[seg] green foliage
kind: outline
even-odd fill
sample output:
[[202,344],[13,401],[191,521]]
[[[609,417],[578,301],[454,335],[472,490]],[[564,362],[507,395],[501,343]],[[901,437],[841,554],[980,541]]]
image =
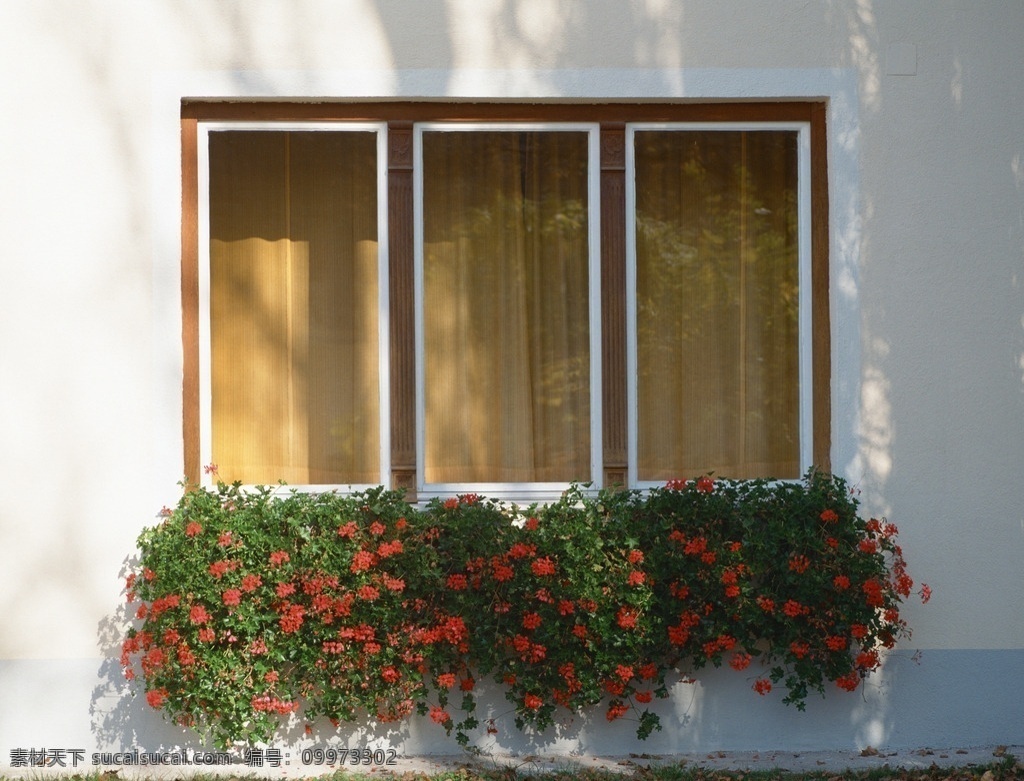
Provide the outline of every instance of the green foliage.
[[475,698],[477,678],[486,675],[503,684],[520,728],[546,729],[559,714],[601,706],[610,722],[632,713],[641,739],[661,727],[645,704],[668,695],[668,675],[690,676],[707,665],[759,669],[751,687],[761,695],[782,684],[786,702],[801,708],[810,692],[824,692],[830,681],[851,692],[880,663],[879,652],[909,633],[898,608],[913,588],[891,523],[859,518],[855,497],[839,477],[811,472],[802,483],[682,481],[646,493],[603,491],[593,496],[575,487],[551,505],[519,508],[469,494],[415,508],[399,494],[379,488],[355,495],[245,491],[238,485],[188,490],[162,523],[141,533],[139,571],[127,577],[126,592],[139,620],[123,644],[122,662],[129,678],[141,677],[149,703],[180,723],[211,735],[219,744],[270,739],[283,716],[299,712],[307,720],[398,722],[416,712],[427,715],[465,745],[478,726]]

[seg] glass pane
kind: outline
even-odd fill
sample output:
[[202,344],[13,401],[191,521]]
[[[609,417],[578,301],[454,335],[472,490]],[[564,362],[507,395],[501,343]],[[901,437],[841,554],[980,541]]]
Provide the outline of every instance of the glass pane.
[[587,133],[578,132],[425,132],[423,138],[425,442],[425,482],[553,482],[590,479],[590,386],[587,213]]
[[213,459],[223,480],[251,483],[338,484],[380,482],[378,361],[376,135],[370,132],[228,132],[210,133],[210,287],[212,420]]
[[663,130],[635,133],[637,323],[638,478],[645,481],[659,481],[712,471],[724,477],[799,477],[797,133],[789,131],[724,132]]

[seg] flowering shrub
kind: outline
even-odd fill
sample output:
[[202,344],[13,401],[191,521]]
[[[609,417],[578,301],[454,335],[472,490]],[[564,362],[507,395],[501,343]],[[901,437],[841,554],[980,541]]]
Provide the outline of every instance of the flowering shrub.
[[466,744],[477,724],[476,681],[487,676],[502,684],[520,727],[547,728],[559,713],[600,706],[609,722],[633,713],[641,739],[660,726],[645,704],[668,695],[667,677],[725,663],[749,677],[753,691],[764,695],[780,684],[786,691],[784,701],[802,708],[810,691],[824,692],[829,682],[852,692],[881,661],[880,653],[910,633],[898,609],[914,589],[891,523],[858,518],[856,500],[841,479],[811,472],[803,483],[677,481],[648,493],[603,491],[592,497],[575,487],[551,505],[521,509],[469,494],[415,508],[381,487],[356,495],[294,493],[285,497],[221,484],[215,489],[189,489],[163,522],[140,535],[141,565],[127,577],[126,592],[138,620],[123,643],[122,663],[129,678],[141,677],[147,700],[177,722],[211,734],[217,742],[269,740],[283,715],[300,714],[306,719],[398,721],[418,711]]

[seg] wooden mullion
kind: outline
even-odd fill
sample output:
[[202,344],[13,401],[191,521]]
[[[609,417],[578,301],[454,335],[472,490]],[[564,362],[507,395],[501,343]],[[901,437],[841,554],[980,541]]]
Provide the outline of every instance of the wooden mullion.
[[627,486],[627,418],[626,393],[627,381],[626,358],[625,275],[626,251],[625,218],[625,128],[623,123],[604,123],[600,129],[601,228],[602,399],[604,486]]
[[390,351],[391,483],[393,488],[405,490],[409,501],[415,501],[417,458],[415,359],[414,230],[414,215],[412,123],[408,121],[393,121],[388,123],[388,215],[390,298]]

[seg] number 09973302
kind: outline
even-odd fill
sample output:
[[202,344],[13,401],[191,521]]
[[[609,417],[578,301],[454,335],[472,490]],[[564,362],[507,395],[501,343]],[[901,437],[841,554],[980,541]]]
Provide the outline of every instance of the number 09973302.
[[301,760],[303,765],[323,765],[327,766],[336,765],[397,765],[397,751],[393,749],[374,749],[366,748],[358,749],[336,748],[329,747],[327,748],[311,748],[303,749],[301,753]]

